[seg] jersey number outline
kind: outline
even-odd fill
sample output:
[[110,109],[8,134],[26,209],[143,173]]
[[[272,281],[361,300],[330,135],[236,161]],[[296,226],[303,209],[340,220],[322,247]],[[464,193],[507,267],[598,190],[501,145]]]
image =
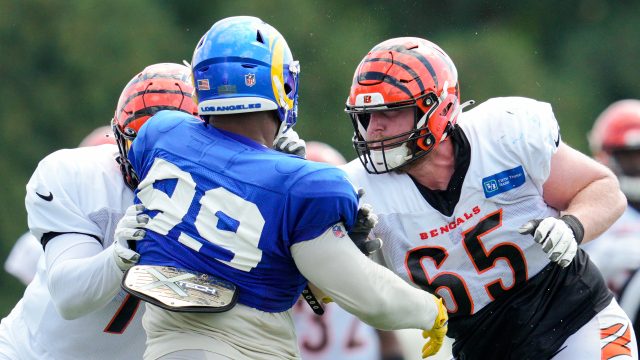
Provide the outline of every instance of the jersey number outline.
[[[262,257],[262,252],[258,247],[265,221],[256,205],[220,187],[206,191],[200,200],[201,207],[194,224],[201,237],[213,244],[220,246],[234,253],[234,257],[229,261],[217,260],[237,269],[247,272],[257,266]],[[182,218],[186,215],[196,194],[194,180],[190,174],[165,160],[156,158],[145,179],[140,183],[138,197],[148,210],[159,210],[158,214],[149,221],[147,228],[162,235],[167,235],[169,231],[182,222]],[[103,331],[114,334],[122,334],[136,314],[140,300],[128,294],[115,314]],[[158,180],[177,179],[176,186],[171,196],[160,190],[154,188],[153,184]],[[180,233],[179,242],[196,251],[200,251],[202,244],[186,234]]]
[[103,330],[103,332],[113,334],[123,334],[129,325],[132,320],[135,316],[140,305],[140,299],[134,297],[130,294],[127,294],[123,300],[122,303],[108,324]]
[[[233,257],[230,261],[216,260],[242,271],[249,272],[258,265],[262,258],[262,250],[257,247],[265,224],[264,218],[255,204],[246,200],[222,187],[206,190],[200,199],[200,209],[196,217],[194,224],[200,236],[212,244],[219,246],[233,253]],[[139,191],[137,195],[140,200],[148,210],[157,210],[158,214],[151,219],[145,227],[161,235],[167,235],[169,231],[182,222],[192,204],[196,194],[196,184],[191,174],[181,169],[175,165],[161,158],[155,158],[152,166],[148,173],[138,186]],[[178,239],[180,243],[196,251],[200,252],[205,245],[182,232]],[[160,190],[153,187],[155,181],[175,179],[176,183],[171,196]]]
[[[500,279],[485,285],[485,290],[492,301],[517,285],[524,282],[528,279],[526,260],[521,249],[513,243],[505,242],[496,245],[489,250],[485,249],[482,239],[484,235],[496,230],[502,226],[502,209],[498,209],[482,219],[473,227],[462,233],[463,238],[462,242],[469,258],[474,266],[477,273],[481,274],[494,268],[498,259],[505,260],[512,272],[513,278],[511,285],[507,286]],[[410,279],[424,290],[436,293],[438,290],[448,291],[454,304],[447,304],[448,311],[453,314],[462,315],[470,315],[474,313],[474,304],[465,281],[460,275],[452,272],[442,272],[433,277],[429,276],[421,261],[425,258],[430,258],[439,269],[449,254],[444,247],[427,245],[413,249],[407,253],[406,262]]]

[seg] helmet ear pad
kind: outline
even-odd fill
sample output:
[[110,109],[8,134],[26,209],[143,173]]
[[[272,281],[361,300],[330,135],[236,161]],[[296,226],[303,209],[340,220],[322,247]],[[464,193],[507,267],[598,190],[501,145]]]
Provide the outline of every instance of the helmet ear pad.
[[416,144],[420,150],[429,151],[441,141],[443,140],[449,130],[456,120],[459,104],[457,95],[453,94],[448,94],[443,101],[433,108],[428,109],[426,112],[426,124],[420,124],[422,118],[416,126],[424,128],[420,132],[420,137],[417,139]]

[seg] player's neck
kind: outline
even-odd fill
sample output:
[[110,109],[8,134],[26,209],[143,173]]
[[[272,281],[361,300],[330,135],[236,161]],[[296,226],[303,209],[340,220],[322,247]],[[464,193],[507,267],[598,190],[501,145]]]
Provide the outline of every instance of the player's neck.
[[240,135],[248,138],[267,147],[271,148],[278,129],[278,125],[271,114],[267,112],[258,112],[254,113],[247,113],[218,116],[211,116],[208,123],[219,129]]
[[414,165],[405,171],[414,178],[420,184],[432,190],[446,190],[455,169],[455,159],[452,141],[449,139],[439,145],[430,153],[421,159]]

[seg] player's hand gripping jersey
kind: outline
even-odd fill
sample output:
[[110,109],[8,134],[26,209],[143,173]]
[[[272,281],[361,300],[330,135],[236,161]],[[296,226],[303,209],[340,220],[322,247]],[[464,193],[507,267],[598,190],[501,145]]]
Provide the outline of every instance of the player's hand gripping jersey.
[[[379,221],[373,233],[384,240],[383,253],[387,266],[408,281],[443,297],[450,314],[449,336],[456,338],[454,353],[463,352],[468,347],[481,358],[489,358],[498,353],[507,354],[515,359],[548,357],[566,339],[555,334],[572,334],[559,329],[578,329],[612,301],[600,275],[581,249],[569,267],[563,269],[550,261],[532,236],[519,235],[518,228],[529,220],[558,215],[558,211],[548,206],[542,196],[542,187],[550,172],[550,160],[560,141],[558,125],[549,105],[524,98],[497,98],[492,99],[461,115],[455,130],[450,135],[457,153],[455,170],[447,192],[432,191],[418,186],[404,173],[368,175],[357,159],[344,167],[353,183],[368,190],[363,201],[371,203],[378,213]],[[549,307],[548,300],[561,298],[562,307]]]
[[[57,151],[42,160],[27,185],[26,205],[30,230],[45,246],[46,256],[40,260],[35,278],[28,286],[22,299],[2,323],[1,329],[0,353],[6,354],[8,344],[15,352],[12,358],[29,359],[133,359],[142,357],[146,337],[141,324],[142,311],[119,286],[122,272],[114,263],[112,251],[101,251],[112,245],[114,228],[126,209],[133,202],[133,193],[124,183],[115,158],[119,152],[114,144]],[[74,264],[70,269],[68,263],[59,261],[70,253],[76,253],[84,248],[92,255],[73,260]]]
[[[316,238],[341,221],[348,229],[353,223],[357,208],[356,193],[342,171],[323,164],[310,162],[274,151],[244,137],[221,131],[185,114],[174,112],[161,112],[141,128],[128,156],[141,180],[136,197],[148,210],[152,218],[148,225],[146,238],[138,243],[142,264],[166,265],[212,275],[234,283],[239,291],[239,303],[267,312],[280,312],[290,309],[307,283],[296,267],[289,248],[295,243]],[[335,231],[345,231],[339,225]]]

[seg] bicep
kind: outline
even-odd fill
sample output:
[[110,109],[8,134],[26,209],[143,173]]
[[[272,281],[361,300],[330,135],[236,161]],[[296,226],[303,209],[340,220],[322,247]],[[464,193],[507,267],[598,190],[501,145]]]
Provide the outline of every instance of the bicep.
[[613,176],[610,170],[584,154],[561,142],[556,152],[551,158],[551,164],[549,176],[543,185],[543,198],[547,204],[559,210],[565,210],[573,198],[583,189],[595,181]]

